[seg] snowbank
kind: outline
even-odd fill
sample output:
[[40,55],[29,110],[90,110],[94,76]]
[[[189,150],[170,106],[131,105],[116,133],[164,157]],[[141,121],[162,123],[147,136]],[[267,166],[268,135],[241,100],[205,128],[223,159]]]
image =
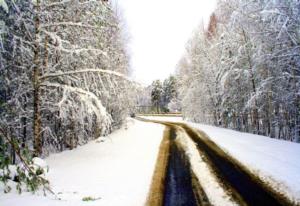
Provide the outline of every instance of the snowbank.
[[[95,205],[100,206],[139,206],[144,204],[150,185],[160,142],[163,135],[163,131],[164,127],[160,125],[130,120],[127,127],[117,131],[105,138],[93,141],[88,144],[73,150],[52,155],[45,160],[49,166],[49,172],[47,176],[57,197],[49,195],[45,197],[40,193],[33,195],[29,193],[25,193],[18,195],[14,192],[7,194],[0,193],[0,198],[1,206],[72,206],[87,205],[91,206]],[[39,162],[45,166],[43,162]]]
[[232,156],[245,165],[253,172],[259,175],[263,179],[290,197],[290,198],[300,202],[300,144],[281,140],[274,139],[264,136],[245,133],[235,131],[201,124],[189,123],[188,124],[205,132],[215,143]]

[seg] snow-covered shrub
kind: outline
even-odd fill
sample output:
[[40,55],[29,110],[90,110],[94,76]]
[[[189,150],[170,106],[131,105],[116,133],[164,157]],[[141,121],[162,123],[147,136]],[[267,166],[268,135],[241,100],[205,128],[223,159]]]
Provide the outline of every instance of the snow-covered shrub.
[[39,158],[34,158],[32,159],[28,156],[24,154],[28,152],[23,152],[22,157],[18,157],[22,160],[18,164],[14,164],[8,154],[3,149],[7,150],[8,144],[2,144],[0,150],[1,148],[0,161],[0,183],[3,184],[3,192],[6,193],[10,192],[13,186],[15,186],[17,191],[20,193],[24,190],[34,192],[42,188],[48,188],[48,182],[45,177],[45,175],[49,170],[48,166],[45,161]]
[[49,173],[49,167],[45,160],[42,159],[37,157],[34,157],[32,160],[32,164],[30,166],[34,172],[38,175],[45,175],[48,171]]

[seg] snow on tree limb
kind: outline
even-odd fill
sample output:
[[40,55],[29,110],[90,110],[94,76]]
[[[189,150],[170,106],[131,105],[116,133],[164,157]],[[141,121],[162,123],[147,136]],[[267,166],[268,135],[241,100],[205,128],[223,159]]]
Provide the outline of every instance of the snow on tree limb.
[[47,7],[60,6],[66,3],[68,3],[72,0],[61,0],[63,1],[53,2],[55,3],[46,4],[45,7]]
[[[107,53],[100,49],[92,48],[81,48],[78,46],[70,43],[69,41],[65,40],[64,40],[54,32],[50,32],[44,29],[41,29],[40,31],[45,34],[53,40],[56,44],[55,46],[51,45],[48,46],[50,47],[60,51],[67,53],[76,53],[78,54],[84,52],[93,52],[96,54],[100,54],[107,58],[109,58],[107,55]],[[69,49],[65,48],[63,45],[64,44],[65,44],[72,48]],[[43,44],[43,42],[40,43]]]
[[4,1],[6,0],[0,0],[0,9],[2,7],[7,14],[8,12],[8,6],[6,2]]
[[[99,98],[93,93],[85,90],[81,88],[74,87],[67,85],[55,83],[48,83],[48,82],[40,85],[40,86],[45,87],[51,87],[60,88],[64,90],[64,91],[68,91],[80,96],[82,102],[88,106],[88,109],[92,109],[92,111],[96,114],[98,121],[98,122],[103,129],[105,129],[103,133],[107,132],[105,130],[109,129],[110,126],[112,122],[111,116],[107,113],[106,109],[103,105]],[[62,100],[58,103],[58,107],[62,105],[62,101],[66,99],[65,95],[66,93],[64,92],[63,100]]]
[[[44,5],[45,7],[49,7],[60,6],[64,4],[69,3],[72,1],[70,0],[64,0],[60,1]],[[96,2],[100,2],[96,0],[86,0],[88,1],[81,2],[78,4],[82,5],[91,3]]]
[[94,28],[92,29],[98,28],[94,26],[81,23],[69,22],[52,22],[54,23],[45,24],[41,24],[40,27],[41,28],[53,27],[62,26],[73,26],[77,27],[90,28]]
[[49,78],[63,76],[75,74],[88,73],[100,73],[107,74],[122,78],[123,79],[129,81],[133,81],[130,79],[125,75],[118,72],[113,71],[109,70],[97,69],[84,69],[82,70],[70,71],[58,73],[47,74],[45,75],[40,77],[40,80],[48,79]]

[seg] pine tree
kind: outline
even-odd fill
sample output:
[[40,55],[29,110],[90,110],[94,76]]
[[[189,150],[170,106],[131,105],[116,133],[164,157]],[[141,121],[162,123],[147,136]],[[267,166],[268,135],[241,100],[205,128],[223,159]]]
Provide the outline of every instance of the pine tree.
[[151,99],[152,105],[156,108],[156,112],[159,113],[160,113],[161,109],[162,95],[163,90],[162,89],[162,85],[160,80],[156,80],[152,83],[151,88],[152,88],[151,93]]

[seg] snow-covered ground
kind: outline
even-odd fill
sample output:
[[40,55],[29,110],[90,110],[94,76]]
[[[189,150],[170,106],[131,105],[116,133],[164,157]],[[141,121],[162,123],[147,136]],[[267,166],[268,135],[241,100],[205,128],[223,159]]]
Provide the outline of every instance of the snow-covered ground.
[[[273,139],[265,136],[249,134],[250,133],[244,133],[222,128],[200,124],[186,122],[191,126],[199,129],[205,132],[210,138],[213,141],[218,145],[226,152],[248,167],[251,171],[257,174],[266,181],[296,201],[300,203],[300,144],[281,140]],[[184,122],[181,117],[145,117],[145,118],[165,121]]]
[[[0,185],[0,206],[76,206],[87,205],[91,206],[95,205],[100,206],[141,206],[145,202],[150,185],[160,142],[163,135],[163,131],[164,127],[158,124],[146,123],[130,119],[128,123],[128,129],[123,128],[115,132],[104,139],[93,141],[85,145],[73,150],[51,155],[46,161],[49,165],[50,170],[48,176],[52,188],[56,194],[56,197],[49,195],[45,197],[41,194],[24,193],[18,196],[14,191],[8,194],[4,194]],[[86,197],[96,198],[97,200],[85,202],[82,199]]]
[[[0,184],[0,206],[77,206],[82,205],[127,206],[141,206],[145,202],[150,185],[160,142],[163,135],[163,131],[164,127],[158,124],[146,123],[129,119],[128,129],[123,128],[117,131],[105,138],[98,139],[76,149],[52,155],[46,159],[50,169],[47,176],[51,183],[51,187],[56,192],[56,197],[52,195],[44,196],[40,193],[33,195],[30,193],[23,193],[19,195],[14,191],[8,194],[3,194],[3,188]],[[212,140],[229,154],[245,165],[251,170],[296,201],[300,202],[300,144],[285,141],[277,140],[262,136],[238,132],[236,131],[206,125],[187,122],[188,124],[205,132]],[[145,117],[151,119],[180,122],[183,121],[180,117]],[[97,200],[86,202],[81,199],[88,197],[97,199]]]

